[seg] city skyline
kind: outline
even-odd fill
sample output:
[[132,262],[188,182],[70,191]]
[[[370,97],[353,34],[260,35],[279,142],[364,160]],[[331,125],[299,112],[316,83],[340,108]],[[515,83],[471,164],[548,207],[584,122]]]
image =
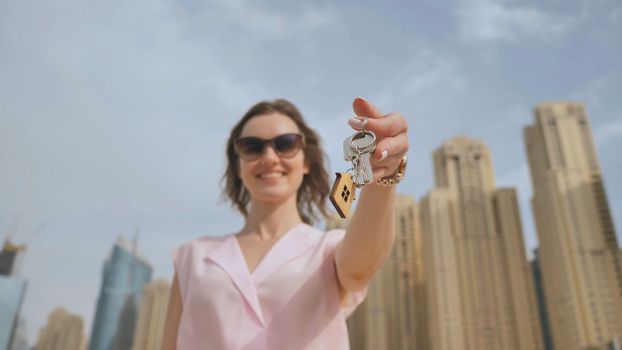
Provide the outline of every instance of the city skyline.
[[[537,242],[529,201],[532,194],[521,129],[532,121],[532,107],[544,101],[579,101],[585,104],[591,120],[614,223],[622,226],[622,161],[618,154],[622,144],[622,105],[618,102],[622,84],[622,52],[615,37],[622,27],[622,3],[602,0],[587,4],[581,1],[512,3],[502,0],[403,3],[317,2],[290,3],[233,1],[215,2],[75,3],[63,0],[50,5],[28,0],[0,3],[0,51],[7,53],[0,62],[0,130],[0,238],[2,242],[16,216],[21,218],[13,234],[15,244],[28,243],[18,274],[29,282],[22,311],[31,344],[52,310],[60,305],[83,317],[87,332],[92,329],[102,263],[117,235],[140,229],[139,248],[154,265],[154,278],[172,278],[171,249],[183,242],[202,235],[233,233],[243,222],[228,205],[219,203],[218,181],[224,167],[224,143],[231,125],[257,100],[285,97],[295,103],[322,137],[332,172],[347,169],[341,157],[341,143],[351,132],[345,121],[352,115],[350,103],[357,94],[367,98],[385,112],[400,111],[410,123],[411,152],[408,174],[398,191],[419,198],[433,185],[433,172],[429,154],[446,139],[461,134],[484,141],[492,150],[498,185],[517,187],[528,254]],[[44,223],[48,223],[39,235],[30,235]]]
[[[433,153],[436,183],[417,207],[413,197],[401,195],[396,200],[396,242],[392,253],[369,286],[367,298],[348,321],[352,348],[357,350],[374,349],[411,349],[414,342],[422,349],[574,349],[578,350],[618,348],[622,334],[622,251],[615,234],[606,192],[603,188],[599,157],[595,149],[590,120],[584,105],[568,101],[538,104],[534,109],[534,121],[523,129],[531,176],[535,191],[531,199],[541,245],[537,248],[531,261],[527,260],[515,188],[496,188],[490,150],[482,141],[459,136],[447,140]],[[348,221],[330,218],[326,229],[347,227]],[[411,282],[418,275],[424,292],[417,293]],[[426,330],[421,335],[414,319],[422,317]],[[418,222],[417,208],[421,208],[421,223]],[[422,266],[425,273],[416,273]],[[423,244],[423,250],[414,251]],[[418,312],[411,307],[414,302]]]
[[[486,149],[486,145],[482,146],[480,140],[471,140],[460,135],[453,138],[448,141],[446,141],[442,144],[441,148],[437,149],[434,153],[435,154],[446,148],[454,151],[461,148],[467,149],[468,143],[474,143],[468,148],[470,153],[474,146],[476,150],[475,153],[482,152],[478,149],[482,147]],[[120,247],[125,251],[135,254],[137,254],[136,250],[137,248],[136,243],[137,245],[138,232],[136,232],[135,240],[131,243],[124,240],[122,236],[117,238],[116,247]],[[417,209],[411,209],[418,212],[418,205],[414,202],[410,202],[413,204],[407,204],[414,199],[412,197],[401,194],[397,200],[398,202],[403,203],[396,208],[396,216],[405,215],[397,213],[401,210],[405,210],[410,205]],[[510,196],[514,199],[507,199],[504,201],[510,201],[504,205],[512,205],[511,201],[516,201],[515,189],[507,189],[498,189],[495,191],[500,193],[495,193],[495,197],[502,195],[502,192],[507,192],[509,193],[503,194],[503,196]],[[437,182],[440,181],[441,183],[449,181],[452,181],[443,177],[443,175],[438,175],[437,173]],[[385,277],[386,273],[380,273],[383,277],[381,278],[386,285],[392,283],[387,279],[390,274]],[[519,226],[522,221],[522,216],[516,216],[516,218],[506,219],[503,220],[507,220],[514,221],[518,220]],[[490,151],[486,150],[485,149],[484,154],[488,154],[484,156],[485,159],[488,159],[484,162],[490,162],[491,156],[487,153]],[[434,156],[435,160],[434,164],[438,167],[441,161],[436,154]],[[150,265],[150,263],[144,259],[141,255],[137,255],[138,259],[142,260],[145,264]],[[548,104],[544,103],[535,107],[534,110],[536,114],[539,107],[544,105],[545,106]],[[526,254],[528,253],[527,246],[521,244],[520,246],[525,249],[524,252]],[[397,263],[397,259],[395,262],[389,261],[386,263],[390,265]],[[381,293],[380,297],[385,298],[394,299],[387,296],[383,296]],[[577,105],[583,109],[582,105],[572,102],[572,104]],[[490,173],[491,174],[484,177],[494,177],[494,174]],[[410,223],[407,225],[419,225],[419,223]],[[159,280],[160,283],[167,283],[166,280]],[[399,237],[395,244],[399,245],[400,240]],[[465,144],[466,142],[467,146],[461,146],[458,144]],[[495,211],[502,210],[495,207]],[[130,340],[132,339],[132,335],[128,335]],[[111,258],[114,254],[115,249],[111,254]],[[427,197],[420,198],[425,201]],[[527,130],[530,128],[526,125],[525,128]],[[408,238],[409,242],[414,238]],[[18,255],[16,260],[19,260],[20,256]],[[388,314],[382,317],[388,317]],[[54,312],[49,316],[52,317]],[[386,339],[392,338],[387,336]],[[337,227],[333,225],[329,227]],[[411,268],[415,268],[414,264]],[[414,307],[422,307],[418,305]],[[452,145],[452,142],[457,144]],[[325,222],[321,222],[320,225],[321,225]],[[519,235],[522,237],[519,230]],[[514,243],[521,243],[518,241]],[[142,287],[140,292],[142,294]],[[397,344],[403,344],[401,343],[394,343]],[[524,146],[528,148],[528,145]],[[446,157],[451,157],[451,155],[450,155]],[[414,239],[420,239],[415,237]],[[10,247],[10,242],[8,242],[8,243]],[[160,317],[164,317],[161,314]],[[508,192],[511,190],[512,193]],[[418,278],[421,279],[420,275]],[[439,181],[439,176],[441,177]],[[412,283],[411,281],[407,283]],[[569,102],[565,102],[566,104]],[[137,289],[137,293],[139,293]],[[429,327],[429,325],[426,326]],[[430,192],[433,193],[435,192]],[[434,195],[437,196],[439,195]],[[497,205],[499,204],[494,204]],[[618,248],[619,250],[619,245]],[[19,247],[22,248],[24,247]],[[411,254],[413,253],[408,253]],[[9,268],[10,270],[10,265]],[[104,269],[107,270],[109,269]],[[533,285],[532,288],[533,290]],[[400,332],[396,333],[397,334]]]

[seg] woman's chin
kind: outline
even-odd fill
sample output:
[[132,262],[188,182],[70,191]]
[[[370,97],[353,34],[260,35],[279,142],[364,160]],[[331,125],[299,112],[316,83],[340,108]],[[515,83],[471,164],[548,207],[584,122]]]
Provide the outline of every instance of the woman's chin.
[[299,184],[294,181],[289,181],[283,178],[276,178],[272,179],[261,179],[254,183],[253,184],[251,192],[251,196],[257,201],[267,203],[281,203],[289,200],[297,195],[297,191],[302,182],[302,178]]
[[296,194],[289,191],[284,191],[283,189],[273,188],[267,189],[269,188],[265,188],[255,193],[255,200],[266,203],[281,203],[287,201],[291,196],[295,196]]

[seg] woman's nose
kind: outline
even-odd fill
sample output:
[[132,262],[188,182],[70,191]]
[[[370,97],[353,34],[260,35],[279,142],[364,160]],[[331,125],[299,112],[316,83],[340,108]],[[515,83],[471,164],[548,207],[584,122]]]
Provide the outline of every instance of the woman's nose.
[[264,149],[264,151],[261,158],[265,161],[273,161],[275,162],[279,160],[279,157],[275,150],[271,144],[267,144]]

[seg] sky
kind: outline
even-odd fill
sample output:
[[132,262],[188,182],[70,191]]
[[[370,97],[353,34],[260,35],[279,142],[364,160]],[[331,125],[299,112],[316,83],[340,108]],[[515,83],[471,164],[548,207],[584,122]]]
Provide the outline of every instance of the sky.
[[351,103],[355,96],[365,97],[384,112],[401,112],[409,123],[409,171],[398,191],[419,199],[434,186],[431,152],[452,136],[464,135],[482,140],[491,148],[497,186],[518,188],[527,252],[538,245],[529,202],[532,193],[522,134],[524,127],[533,122],[533,107],[541,102],[570,100],[584,103],[590,118],[611,209],[619,238],[622,222],[622,106],[619,102],[622,90],[622,3],[615,0],[557,0],[339,1],[224,1],[121,0],[58,1],[4,0],[0,6],[0,240],[11,231],[15,242],[27,244],[18,273],[29,282],[22,313],[31,343],[53,309],[60,306],[84,318],[87,336],[91,331],[104,262],[119,234],[131,240],[138,232],[140,253],[154,265],[154,278],[172,279],[171,249],[197,236],[233,233],[243,226],[242,218],[221,198],[219,181],[225,166],[224,145],[230,129],[251,105],[264,99],[285,98],[297,105],[311,126],[319,132],[333,172],[347,170],[340,147],[351,131],[346,122],[352,116]]

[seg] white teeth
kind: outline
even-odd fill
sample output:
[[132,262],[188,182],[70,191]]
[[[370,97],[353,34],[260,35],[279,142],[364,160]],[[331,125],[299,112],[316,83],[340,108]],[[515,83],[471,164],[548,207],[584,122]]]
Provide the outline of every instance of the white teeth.
[[260,178],[267,178],[265,179],[275,178],[279,177],[283,175],[283,173],[279,172],[270,172],[268,173],[264,173],[259,175]]

